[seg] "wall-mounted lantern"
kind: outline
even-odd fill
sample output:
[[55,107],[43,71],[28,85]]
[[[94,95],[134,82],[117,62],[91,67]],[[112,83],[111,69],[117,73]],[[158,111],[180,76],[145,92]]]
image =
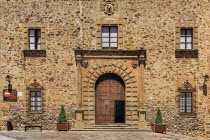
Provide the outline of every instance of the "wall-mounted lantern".
[[206,82],[209,81],[209,77],[210,76],[206,75],[205,74],[204,79],[203,92],[204,95],[207,96],[207,87]]
[[3,97],[4,101],[12,101],[16,102],[17,100],[17,90],[16,89],[12,89],[11,78],[10,74],[9,76],[8,74],[5,78],[8,83],[8,88],[3,90],[3,94],[4,96]]
[[11,93],[12,89],[11,80],[11,76],[9,75],[8,75],[4,78],[6,78],[6,81],[8,81],[8,89]]

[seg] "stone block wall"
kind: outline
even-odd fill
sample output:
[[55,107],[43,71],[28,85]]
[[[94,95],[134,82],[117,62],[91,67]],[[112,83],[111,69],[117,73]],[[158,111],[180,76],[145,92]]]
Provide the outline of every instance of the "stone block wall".
[[[30,123],[45,124],[43,129],[55,129],[58,114],[60,110],[60,105],[64,104],[67,114],[67,118],[70,123],[74,121],[78,95],[76,85],[77,73],[74,50],[79,43],[82,49],[100,49],[100,35],[101,25],[118,25],[119,29],[119,48],[125,50],[135,50],[143,48],[147,51],[147,60],[145,70],[144,80],[145,94],[144,101],[147,114],[147,121],[153,121],[158,107],[162,110],[163,117],[168,125],[168,131],[199,137],[206,137],[205,128],[207,109],[207,97],[203,95],[202,87],[205,74],[209,74],[209,64],[210,30],[209,26],[210,22],[209,14],[210,3],[206,0],[158,0],[154,1],[150,0],[118,0],[113,15],[107,15],[101,6],[102,2],[99,0],[85,0],[81,1],[71,0],[8,0],[10,1],[2,0],[0,6],[0,91],[8,87],[5,78],[7,74],[12,76],[11,82],[13,86],[18,92],[22,92],[24,96],[18,97],[18,102],[4,102],[0,93],[0,120],[6,116],[11,120],[14,125],[14,129],[22,130],[25,123]],[[175,58],[175,54],[177,37],[176,31],[177,23],[185,26],[196,25],[198,30],[197,39],[198,58]],[[190,116],[184,116],[179,114],[179,110],[177,102],[177,91],[180,80],[185,78],[190,79],[195,83],[196,91],[196,115]],[[43,91],[45,98],[43,112],[40,114],[32,114],[27,112],[28,104],[26,100],[28,92],[26,88],[34,79],[39,80],[45,90]],[[34,58],[36,57],[23,57],[23,50],[28,49],[27,28],[35,27],[43,29],[42,37],[46,38],[42,42],[42,49],[46,49],[46,57]],[[126,66],[131,68],[131,65]]]

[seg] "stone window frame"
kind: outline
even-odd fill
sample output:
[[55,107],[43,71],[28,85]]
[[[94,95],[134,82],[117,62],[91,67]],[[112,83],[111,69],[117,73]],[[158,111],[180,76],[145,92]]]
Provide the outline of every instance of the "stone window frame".
[[[183,84],[179,87],[178,86],[177,95],[177,102],[178,114],[184,116],[195,116],[197,113],[197,102],[196,87],[193,87],[191,83],[190,84],[189,80],[185,80]],[[192,93],[191,95],[192,99],[191,97],[192,101],[192,111],[189,113],[182,113],[180,109],[180,104],[181,94],[183,93]]]
[[[198,58],[198,24],[192,23],[178,23],[177,25],[176,23],[175,32],[175,58]],[[192,37],[192,49],[180,49],[180,39],[181,33],[180,35],[181,29],[191,29],[193,30]]]
[[[46,57],[46,29],[45,25],[37,24],[24,24],[23,26],[23,30],[24,34],[23,32],[24,44],[24,48],[23,53],[24,57]],[[40,29],[41,31],[41,42],[40,46],[41,46],[40,50],[31,50],[30,48],[29,33],[29,31],[32,29]]]
[[97,44],[96,49],[99,50],[103,49],[102,46],[102,26],[117,26],[118,28],[118,41],[117,50],[122,50],[124,48],[123,41],[123,31],[124,33],[123,26],[123,21],[117,20],[109,20],[105,21],[102,21],[97,23],[97,35],[96,33],[97,40]]
[[[35,114],[39,114],[43,113],[44,109],[45,110],[44,106],[45,108],[44,104],[45,100],[45,92],[44,92],[45,90],[43,86],[38,82],[37,83],[37,79],[34,79],[32,83],[28,86],[26,88],[26,94],[27,92],[26,97],[26,110],[28,113]],[[31,104],[30,99],[30,93],[34,91],[37,92],[41,92],[42,104],[42,110],[35,110],[33,111],[29,108],[31,107],[30,102]]]

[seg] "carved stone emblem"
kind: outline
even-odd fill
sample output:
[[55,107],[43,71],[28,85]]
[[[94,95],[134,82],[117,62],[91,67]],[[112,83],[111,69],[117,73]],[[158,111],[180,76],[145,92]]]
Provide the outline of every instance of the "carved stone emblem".
[[83,60],[85,61],[82,61],[82,66],[85,68],[89,67],[87,66],[89,65],[87,60]]
[[104,11],[104,13],[110,16],[114,14],[115,11],[117,11],[117,4],[116,0],[102,0],[101,9],[101,11]]
[[114,14],[114,5],[110,4],[106,4],[105,7],[105,14],[110,15]]
[[132,61],[132,66],[133,68],[137,68],[138,66],[138,62],[136,61]]
[[187,80],[186,80],[181,87],[178,88],[178,91],[181,92],[195,92],[196,90],[196,88],[192,86],[192,84]]
[[44,87],[39,84],[35,78],[33,83],[32,83],[26,88],[27,90],[38,91],[44,90]]

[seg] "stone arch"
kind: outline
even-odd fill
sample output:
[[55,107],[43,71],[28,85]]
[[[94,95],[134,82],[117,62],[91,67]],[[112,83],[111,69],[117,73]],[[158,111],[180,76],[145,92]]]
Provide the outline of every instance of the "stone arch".
[[84,112],[84,121],[90,125],[94,125],[95,123],[95,84],[98,78],[102,75],[106,73],[112,73],[117,75],[121,77],[125,84],[125,89],[126,109],[126,124],[129,125],[138,125],[138,114],[137,109],[135,110],[135,112],[133,108],[137,108],[139,107],[139,100],[138,93],[139,89],[137,79],[132,71],[132,70],[122,63],[113,63],[105,62],[100,64],[96,64],[89,68],[88,72],[87,72],[85,77],[83,77],[82,81],[83,85],[82,90],[82,101]]

